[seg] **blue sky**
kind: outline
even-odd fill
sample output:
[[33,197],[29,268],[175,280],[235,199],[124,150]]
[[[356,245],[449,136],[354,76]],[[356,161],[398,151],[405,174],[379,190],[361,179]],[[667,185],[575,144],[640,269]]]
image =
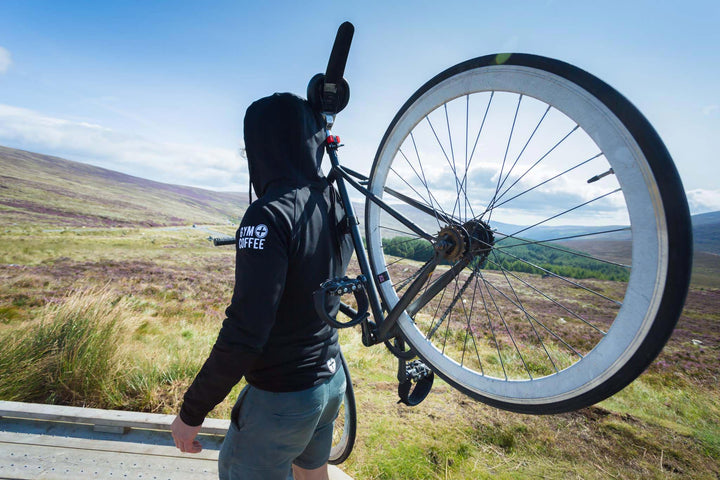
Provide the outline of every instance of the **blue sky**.
[[351,105],[338,118],[335,130],[346,144],[342,158],[353,168],[368,172],[376,147],[393,115],[416,88],[443,69],[468,58],[501,51],[531,52],[570,62],[599,76],[634,102],[657,129],[674,158],[688,193],[693,213],[720,210],[720,163],[718,159],[720,128],[720,32],[720,2],[694,0],[683,2],[631,1],[498,1],[328,2],[324,5],[298,1],[266,2],[225,1],[197,2],[3,0],[0,4],[0,145],[65,157],[161,181],[225,190],[247,190],[247,172],[238,151],[242,144],[242,120],[246,107],[255,99],[279,90],[303,94],[309,77],[323,70],[337,26],[345,20],[355,23],[356,31],[346,75],[352,90]]

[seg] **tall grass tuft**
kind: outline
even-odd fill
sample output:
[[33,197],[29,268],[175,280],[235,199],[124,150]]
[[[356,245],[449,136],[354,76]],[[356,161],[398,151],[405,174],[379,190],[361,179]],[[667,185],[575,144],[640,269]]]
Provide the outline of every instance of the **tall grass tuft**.
[[48,306],[42,314],[39,323],[18,334],[17,330],[0,335],[2,350],[0,357],[0,398],[7,400],[106,407],[120,400],[115,377],[121,369],[118,357],[119,333],[125,310],[124,301],[107,289],[90,289],[71,293],[61,304]]

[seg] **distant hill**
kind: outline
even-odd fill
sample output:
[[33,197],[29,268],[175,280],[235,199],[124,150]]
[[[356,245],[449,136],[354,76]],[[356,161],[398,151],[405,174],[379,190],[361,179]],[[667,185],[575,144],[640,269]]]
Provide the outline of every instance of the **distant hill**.
[[[621,225],[599,227],[589,226],[539,226],[522,232],[519,236],[532,240],[542,240],[559,239],[559,242],[571,248],[576,248],[586,251],[592,251],[602,258],[620,262],[627,261],[630,251],[630,232],[624,231],[580,237],[573,239],[566,238],[589,233],[624,228]],[[720,211],[696,215],[692,216],[695,251],[720,255]],[[399,205],[393,204],[393,207],[427,232],[436,232],[438,228],[436,219],[407,205]],[[383,232],[383,237],[390,238],[400,235],[409,235],[409,230],[394,219],[387,216],[383,219],[383,224],[386,228]],[[493,219],[492,227],[502,234],[510,234],[524,230],[524,226],[503,223]],[[362,223],[364,212],[364,205],[360,203],[354,203],[355,209]]]
[[692,218],[694,241],[695,249],[698,251],[707,252],[720,255],[720,211],[694,215]]
[[164,226],[200,223],[218,224],[230,221],[237,223],[247,206],[247,194],[216,192],[197,188],[161,183],[69,160],[0,146],[0,217],[3,225],[19,224],[24,225],[86,227]]

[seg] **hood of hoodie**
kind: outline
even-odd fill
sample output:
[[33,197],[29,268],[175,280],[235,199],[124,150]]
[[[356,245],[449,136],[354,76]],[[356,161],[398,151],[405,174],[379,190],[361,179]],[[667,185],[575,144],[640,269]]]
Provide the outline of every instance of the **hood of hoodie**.
[[308,101],[289,93],[276,93],[270,96],[260,99],[251,104],[246,111],[244,122],[244,139],[251,183],[258,198],[263,196],[271,185],[281,185],[297,187],[313,185],[322,185],[326,182],[321,167],[324,152],[323,145],[325,138],[324,123],[320,114],[314,112]]

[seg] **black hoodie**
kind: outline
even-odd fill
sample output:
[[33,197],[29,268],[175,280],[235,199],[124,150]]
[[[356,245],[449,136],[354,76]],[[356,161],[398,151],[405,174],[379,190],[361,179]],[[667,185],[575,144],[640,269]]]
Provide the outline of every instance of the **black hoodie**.
[[[277,392],[305,390],[329,378],[340,365],[337,332],[320,319],[313,306],[312,293],[327,279],[344,275],[352,250],[349,236],[341,233],[339,227],[342,213],[339,196],[321,172],[325,134],[324,125],[320,116],[312,110],[308,102],[291,94],[275,94],[252,103],[246,112],[244,128],[245,145],[252,186],[259,198],[248,207],[236,235],[237,247],[234,293],[219,335],[210,355],[185,395],[180,417],[190,426],[200,425],[208,412],[224,399],[231,389],[244,375],[249,384],[264,390]],[[328,299],[330,311],[337,314],[339,299]]]

